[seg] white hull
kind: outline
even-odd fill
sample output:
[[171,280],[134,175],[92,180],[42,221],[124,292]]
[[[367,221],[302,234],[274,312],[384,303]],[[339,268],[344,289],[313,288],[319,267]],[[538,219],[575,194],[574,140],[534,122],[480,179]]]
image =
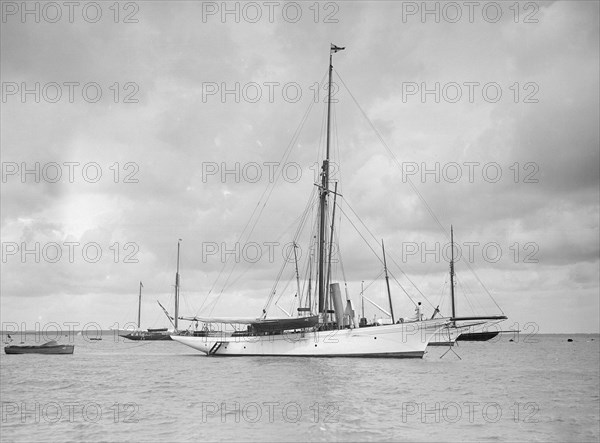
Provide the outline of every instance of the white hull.
[[324,357],[376,357],[421,358],[429,342],[438,330],[448,323],[448,319],[436,319],[417,322],[361,328],[321,331],[286,332],[282,334],[251,336],[233,336],[229,334],[212,333],[208,336],[201,337],[172,335],[172,339],[211,356],[301,356]]

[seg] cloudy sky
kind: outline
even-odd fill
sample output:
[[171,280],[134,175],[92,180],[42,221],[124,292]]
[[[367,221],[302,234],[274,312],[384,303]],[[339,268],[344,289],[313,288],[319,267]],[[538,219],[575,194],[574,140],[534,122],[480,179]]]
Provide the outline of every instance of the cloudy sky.
[[[476,6],[441,2],[284,2],[262,3],[180,2],[78,3],[71,9],[61,3],[25,3],[3,1],[1,31],[1,117],[2,203],[1,322],[5,325],[98,324],[105,329],[136,321],[138,281],[144,282],[143,327],[168,326],[156,300],[172,310],[178,239],[181,239],[182,315],[257,316],[265,304],[303,212],[308,207],[324,145],[325,78],[331,42],[347,48],[335,55],[332,156],[341,195],[339,257],[332,269],[337,281],[347,281],[349,293],[358,306],[361,280],[370,299],[387,307],[380,263],[352,226],[367,225],[361,232],[374,248],[383,237],[389,257],[396,316],[412,315],[413,304],[399,285],[430,314],[434,304],[449,314],[447,246],[451,224],[463,258],[456,263],[458,314],[507,314],[506,327],[529,332],[599,332],[599,13],[598,2],[476,2]],[[286,267],[274,298],[288,311],[295,291],[293,266]],[[300,235],[300,273],[306,271],[312,220]],[[284,315],[273,305],[271,315]]]

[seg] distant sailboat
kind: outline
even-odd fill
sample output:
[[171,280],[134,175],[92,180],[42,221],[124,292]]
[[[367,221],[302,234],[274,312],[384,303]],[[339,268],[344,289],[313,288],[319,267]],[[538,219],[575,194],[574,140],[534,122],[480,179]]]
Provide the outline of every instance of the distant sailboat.
[[[173,335],[174,340],[202,352],[208,356],[301,356],[324,357],[374,357],[423,358],[427,345],[435,333],[449,322],[449,318],[436,318],[423,321],[395,323],[388,283],[388,292],[392,324],[369,327],[357,327],[354,310],[347,295],[344,304],[339,283],[331,281],[331,260],[337,191],[337,181],[335,189],[330,189],[330,138],[332,75],[332,54],[344,49],[331,44],[328,84],[326,151],[322,165],[318,190],[318,213],[315,227],[318,231],[316,248],[317,254],[316,269],[310,268],[306,294],[302,293],[298,284],[298,300],[304,300],[305,304],[298,308],[298,317],[278,318],[266,318],[271,296],[260,318],[245,319],[235,318],[183,318],[190,321],[203,322],[205,326],[203,331],[197,331],[193,336]],[[317,283],[315,305],[311,296],[311,271]],[[328,221],[332,223],[330,233],[327,225]],[[384,252],[384,267],[387,275]],[[330,199],[334,200],[330,208]]]
[[128,339],[138,341],[142,340],[147,341],[156,341],[171,340],[171,333],[177,333],[178,329],[179,296],[179,268],[180,246],[181,239],[179,239],[177,249],[177,266],[175,286],[175,315],[173,320],[169,315],[165,309],[165,311],[175,330],[171,331],[166,328],[149,328],[146,330],[141,330],[141,298],[143,285],[141,280],[139,286],[139,299],[138,312],[137,329],[129,334],[121,335],[120,336]]

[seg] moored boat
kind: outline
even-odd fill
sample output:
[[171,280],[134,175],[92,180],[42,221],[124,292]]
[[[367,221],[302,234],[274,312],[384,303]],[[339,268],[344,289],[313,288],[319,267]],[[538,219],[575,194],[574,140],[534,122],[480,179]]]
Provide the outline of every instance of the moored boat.
[[[362,328],[322,329],[315,327],[298,330],[283,330],[267,332],[232,333],[222,330],[207,333],[203,336],[193,336],[173,335],[172,339],[202,352],[208,356],[258,356],[333,357],[376,357],[405,358],[422,358],[429,342],[438,330],[447,323],[446,319],[436,319],[417,322],[410,322]],[[251,329],[260,321],[254,323],[247,322]]]
[[127,339],[135,341],[154,341],[171,340],[171,334],[167,328],[156,328],[158,329],[137,330],[127,334],[121,334],[120,336]]
[[457,337],[457,341],[487,341],[492,339],[496,337],[501,331],[485,331],[483,332],[473,332],[469,333],[469,332],[462,333]]
[[120,334],[121,337],[135,341],[160,341],[171,340],[171,335],[173,332],[177,332],[178,324],[179,285],[179,267],[180,239],[178,243],[177,256],[177,267],[175,287],[175,314],[174,318],[170,317],[168,313],[160,303],[159,304],[173,325],[174,330],[169,332],[168,328],[149,328],[145,330],[140,329],[141,321],[141,303],[143,283],[140,281],[139,287],[138,315],[137,324],[137,329],[127,334]]
[[74,350],[74,345],[69,345],[59,344],[55,341],[50,341],[41,345],[28,345],[24,346],[18,345],[12,345],[4,347],[6,355],[7,354],[73,354]]
[[[450,282],[450,289],[452,316],[452,323],[438,332],[428,345],[433,346],[453,346],[456,341],[485,341],[489,340],[497,335],[499,331],[487,331],[488,327],[508,318],[505,315],[485,316],[457,317],[456,313],[455,292],[455,272],[453,227],[451,226],[450,234],[451,238]],[[473,328],[477,328],[479,332],[473,332]]]
[[[210,356],[277,356],[422,358],[429,342],[437,331],[449,324],[449,318],[436,318],[412,322],[396,321],[393,310],[384,245],[382,240],[383,260],[379,257],[384,269],[389,305],[391,324],[359,327],[354,308],[346,286],[346,298],[342,297],[339,283],[332,280],[332,255],[334,240],[339,241],[335,234],[337,197],[344,198],[338,191],[338,183],[330,176],[330,139],[332,75],[333,68],[332,54],[344,49],[331,44],[329,66],[325,157],[322,163],[319,183],[314,184],[319,196],[310,203],[319,209],[314,225],[314,235],[310,236],[311,247],[307,249],[314,251],[314,262],[310,257],[306,258],[306,284],[302,289],[296,253],[296,238],[293,238],[296,287],[297,317],[282,309],[289,318],[268,318],[268,311],[276,291],[272,291],[260,318],[251,319],[211,318],[192,317],[180,319],[204,324],[202,330],[189,335],[172,335],[172,339]],[[317,285],[313,294],[313,277]],[[307,218],[303,217],[301,223],[306,223]],[[333,190],[330,181],[335,183]]]

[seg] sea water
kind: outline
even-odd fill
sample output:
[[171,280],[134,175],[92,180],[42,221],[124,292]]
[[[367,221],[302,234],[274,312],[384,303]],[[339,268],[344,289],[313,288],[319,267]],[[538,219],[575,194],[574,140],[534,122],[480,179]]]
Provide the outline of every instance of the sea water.
[[[430,347],[423,359],[308,358],[243,357],[209,358],[176,342],[132,342],[107,331],[100,342],[81,336],[60,337],[59,343],[75,343],[74,355],[4,355],[0,357],[1,441],[383,441],[598,441],[600,437],[599,421],[600,339],[597,335],[571,335],[501,336],[489,342],[460,342],[456,348]],[[34,342],[30,335],[25,341]]]

